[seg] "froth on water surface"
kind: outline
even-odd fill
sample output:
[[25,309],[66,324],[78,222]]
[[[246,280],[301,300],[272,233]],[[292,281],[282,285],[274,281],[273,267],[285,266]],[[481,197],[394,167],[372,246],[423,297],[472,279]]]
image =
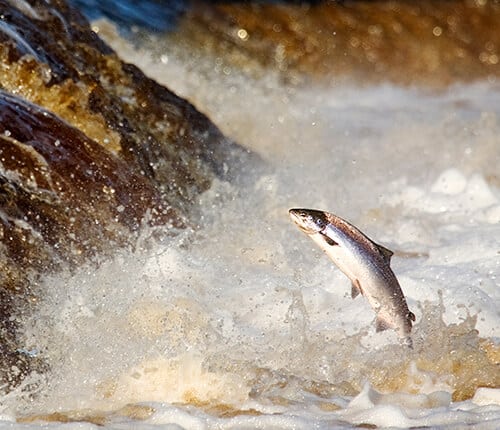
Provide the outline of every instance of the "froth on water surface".
[[[480,387],[491,387],[498,402],[500,349],[492,335],[498,327],[498,315],[488,315],[488,309],[469,310],[471,298],[464,295],[455,308],[448,302],[445,284],[453,278],[457,288],[462,287],[451,267],[430,253],[401,259],[396,268],[417,321],[413,331],[414,350],[400,345],[394,332],[374,333],[372,311],[362,299],[351,300],[348,284],[320,253],[303,244],[283,213],[277,207],[286,200],[277,194],[277,178],[262,178],[250,189],[242,190],[220,182],[202,196],[204,227],[164,241],[151,239],[160,236],[158,231],[145,230],[135,250],[119,253],[113,260],[102,262],[99,267],[81,267],[80,272],[48,278],[41,284],[45,294],[34,317],[25,324],[26,349],[45,359],[51,371],[30,381],[38,388],[36,393],[19,393],[15,407],[24,420],[89,421],[107,425],[118,419],[144,419],[152,423],[175,422],[187,429],[204,422],[238,428],[253,422],[266,428],[274,417],[276,426],[297,426],[305,428],[313,422],[326,427],[331,423],[391,425],[397,423],[413,426],[440,422],[439,408],[457,409],[463,403],[463,411],[455,413],[457,422],[466,414],[473,422],[482,420],[480,412],[470,412],[482,406],[470,401]],[[379,413],[390,407],[398,411],[382,420]],[[482,270],[496,263],[483,254]],[[434,273],[448,271],[448,278],[442,283]],[[478,317],[486,321],[477,329]]]

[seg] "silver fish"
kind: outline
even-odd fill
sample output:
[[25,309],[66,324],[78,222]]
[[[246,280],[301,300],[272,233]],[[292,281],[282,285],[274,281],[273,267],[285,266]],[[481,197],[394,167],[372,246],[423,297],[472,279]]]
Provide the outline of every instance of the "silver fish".
[[304,209],[290,209],[289,214],[296,225],[322,248],[344,274],[351,280],[352,286],[351,294],[353,299],[362,293],[376,313],[376,332],[391,328],[395,330],[408,346],[412,347],[412,342],[410,334],[415,316],[408,308],[407,303],[397,279],[390,267],[390,260],[393,252],[386,248],[375,243],[354,226],[334,214],[318,210]]

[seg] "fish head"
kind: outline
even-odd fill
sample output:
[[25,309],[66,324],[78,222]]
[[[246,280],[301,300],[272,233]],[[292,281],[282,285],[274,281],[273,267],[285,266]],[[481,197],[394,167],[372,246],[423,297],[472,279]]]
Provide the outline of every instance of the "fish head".
[[312,235],[316,233],[320,233],[325,231],[329,224],[327,217],[327,213],[323,211],[318,210],[306,209],[290,209],[289,213],[292,220],[303,232],[309,235]]

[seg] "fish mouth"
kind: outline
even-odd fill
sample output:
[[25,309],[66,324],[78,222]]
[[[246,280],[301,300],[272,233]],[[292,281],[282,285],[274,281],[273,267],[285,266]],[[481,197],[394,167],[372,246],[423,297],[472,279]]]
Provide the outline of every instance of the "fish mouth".
[[309,210],[301,209],[290,209],[289,212],[290,217],[300,230],[307,234],[313,234],[318,232],[319,230],[309,212]]
[[289,214],[291,218],[294,222],[296,222],[304,217],[305,214],[303,210],[299,209],[289,209]]

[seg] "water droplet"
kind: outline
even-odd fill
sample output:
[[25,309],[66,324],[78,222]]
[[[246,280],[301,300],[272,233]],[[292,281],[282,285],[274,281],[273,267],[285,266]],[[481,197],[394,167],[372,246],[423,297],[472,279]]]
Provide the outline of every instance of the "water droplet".
[[242,28],[238,30],[237,34],[240,39],[245,41],[248,40],[249,36],[248,32],[244,29]]
[[437,26],[436,25],[433,29],[433,35],[437,37],[439,37],[442,33],[443,31],[441,27]]

